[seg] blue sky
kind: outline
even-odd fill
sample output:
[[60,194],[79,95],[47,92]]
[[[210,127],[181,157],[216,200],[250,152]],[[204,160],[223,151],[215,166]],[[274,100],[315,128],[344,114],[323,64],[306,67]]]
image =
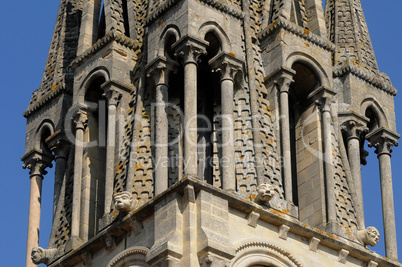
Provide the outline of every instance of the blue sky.
[[[25,127],[26,121],[22,114],[28,105],[32,92],[39,87],[48,51],[58,9],[59,1],[31,1],[24,0],[20,1],[3,1],[0,19],[0,35],[3,39],[0,43],[1,59],[0,67],[3,102],[0,106],[0,112],[2,128],[0,132],[0,139],[2,151],[0,155],[0,199],[1,207],[0,228],[2,240],[0,247],[2,254],[2,266],[25,266],[25,257],[29,196],[29,170],[22,170],[20,158],[24,153]],[[398,0],[383,1],[363,0],[363,6],[380,71],[387,73],[396,89],[402,90],[402,73],[400,65],[402,61],[402,17],[400,13],[402,9],[402,1]],[[368,159],[368,166],[363,167],[364,200],[367,226],[371,225],[377,227],[383,236],[382,231],[381,198],[380,194],[378,165],[373,149],[369,149],[370,155]],[[402,195],[399,191],[402,187],[402,147],[396,147],[392,155],[392,165],[393,173],[397,235],[399,239],[399,254],[402,259]],[[40,240],[40,245],[46,248],[50,232],[53,188],[52,174],[54,167],[44,179],[42,206],[42,222]],[[395,99],[396,113],[398,130],[402,133],[402,97],[398,95]],[[383,237],[379,243],[373,250],[384,256]]]

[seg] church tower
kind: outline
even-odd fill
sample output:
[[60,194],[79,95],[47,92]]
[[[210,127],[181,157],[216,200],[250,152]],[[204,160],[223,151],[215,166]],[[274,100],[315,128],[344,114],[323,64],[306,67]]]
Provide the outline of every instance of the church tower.
[[[324,8],[321,0],[62,0],[40,88],[35,91],[24,115],[27,119],[26,144],[23,167],[29,169],[31,183],[26,266],[93,266],[240,267],[273,266],[402,266],[398,261],[391,167],[391,147],[398,145],[393,98],[397,93],[388,77],[378,69],[360,0],[327,0]],[[361,169],[367,155],[365,142],[376,148],[380,173],[385,237],[380,237],[377,228],[365,224]],[[52,230],[47,248],[38,248],[42,189],[42,181],[47,182],[45,175],[53,165],[55,174]],[[385,238],[386,255],[378,255],[367,247],[377,245],[379,238]]]

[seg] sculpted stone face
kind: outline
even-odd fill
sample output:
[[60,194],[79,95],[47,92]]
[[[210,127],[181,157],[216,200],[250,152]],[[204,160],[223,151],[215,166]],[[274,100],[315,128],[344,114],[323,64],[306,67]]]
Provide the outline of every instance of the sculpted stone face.
[[378,231],[375,227],[368,227],[366,230],[366,239],[367,244],[371,246],[375,246],[378,242],[380,237],[380,235]]
[[45,253],[44,249],[43,249],[39,247],[34,247],[32,250],[31,255],[31,259],[34,264],[37,264],[44,263],[45,257]]
[[369,245],[374,247],[378,242],[380,237],[380,235],[378,231],[375,227],[368,227],[368,228],[364,230],[358,231],[358,239],[365,245]]
[[274,197],[275,193],[275,187],[269,184],[262,184],[258,186],[257,191],[257,195],[255,199],[257,201],[267,202],[271,200]]
[[134,200],[131,193],[125,191],[123,192],[117,193],[113,196],[114,202],[114,204],[117,210],[121,212],[128,212],[134,208]]

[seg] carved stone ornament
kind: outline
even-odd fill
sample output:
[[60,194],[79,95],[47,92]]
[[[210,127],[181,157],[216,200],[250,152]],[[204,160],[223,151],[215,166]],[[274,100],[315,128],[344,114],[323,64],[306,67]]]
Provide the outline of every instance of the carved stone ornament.
[[31,259],[34,264],[38,264],[43,263],[47,265],[49,265],[53,260],[57,252],[57,249],[44,249],[40,247],[34,247],[31,252]]
[[374,227],[370,226],[370,227],[365,228],[367,229],[357,231],[357,239],[365,245],[369,245],[373,247],[377,244],[380,238],[380,235],[378,230]]
[[127,191],[122,191],[124,192],[120,192],[113,195],[113,199],[114,205],[118,211],[123,213],[127,213],[133,210],[137,207],[138,201],[134,199],[131,193]]
[[257,188],[257,195],[254,199],[255,202],[257,203],[268,204],[271,199],[275,196],[275,186],[272,185],[267,183],[263,183],[265,184],[260,184]]

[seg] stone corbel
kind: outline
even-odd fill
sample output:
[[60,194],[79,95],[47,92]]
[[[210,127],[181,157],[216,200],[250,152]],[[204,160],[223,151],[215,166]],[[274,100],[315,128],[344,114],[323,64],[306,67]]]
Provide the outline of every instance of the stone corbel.
[[349,251],[345,250],[346,249],[341,249],[339,252],[338,257],[338,261],[343,264],[345,264],[347,260],[348,254],[349,256]]
[[222,258],[212,253],[207,253],[205,256],[200,258],[200,267],[227,267],[230,265],[230,261],[227,259]]
[[287,240],[288,236],[288,233],[290,229],[290,227],[286,225],[282,225],[279,229],[278,235],[279,237],[280,238],[284,240]]
[[31,255],[31,259],[34,264],[38,264],[43,263],[46,265],[49,265],[54,260],[58,250],[54,248],[52,249],[44,249],[40,247],[34,247],[32,250]]

